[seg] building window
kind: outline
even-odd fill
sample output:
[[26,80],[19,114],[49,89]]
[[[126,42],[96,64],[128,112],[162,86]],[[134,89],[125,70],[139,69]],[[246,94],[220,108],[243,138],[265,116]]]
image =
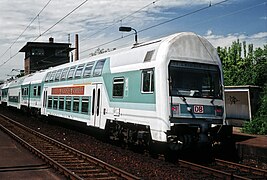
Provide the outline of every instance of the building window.
[[59,110],[64,110],[64,97],[60,97],[59,100]]
[[101,76],[102,74],[103,67],[105,62],[105,60],[99,60],[96,65],[96,66],[94,70],[93,76]]
[[82,110],[81,108],[82,113],[88,114],[89,110],[89,97],[82,97]]
[[124,86],[124,78],[114,78],[113,81],[113,97],[120,98],[124,97],[123,96]]
[[71,111],[71,101],[72,97],[66,97],[66,108],[65,106],[66,110],[67,111]]
[[73,110],[72,108],[73,112],[79,112],[79,97],[74,97],[73,100]]
[[75,71],[75,76],[73,77],[77,78],[80,78],[82,74],[82,72],[84,68],[84,64],[80,65],[77,67],[76,73]]
[[62,71],[60,80],[66,80],[67,74],[69,68],[64,68],[66,69],[62,69],[64,70]]
[[145,93],[153,93],[154,91],[154,74],[153,70],[144,70],[142,73],[142,92]]
[[68,55],[65,49],[56,49],[55,52],[55,56],[62,57],[67,57]]
[[44,49],[40,48],[33,48],[32,51],[31,55],[32,54],[34,56],[44,56]]
[[72,79],[74,75],[74,73],[76,66],[72,66],[74,67],[71,67],[68,73],[67,79]]
[[95,62],[90,62],[86,64],[85,69],[83,75],[83,77],[90,77],[91,73],[94,63]]

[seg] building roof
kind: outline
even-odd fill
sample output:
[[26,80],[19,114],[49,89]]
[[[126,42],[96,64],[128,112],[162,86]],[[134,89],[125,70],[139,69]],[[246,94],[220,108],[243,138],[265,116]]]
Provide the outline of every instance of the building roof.
[[27,44],[18,51],[21,52],[26,52],[33,48],[39,47],[46,48],[44,47],[53,48],[57,47],[60,48],[66,48],[67,51],[71,51],[76,48],[71,48],[70,45],[72,44],[68,43],[61,43],[45,42],[27,42]]

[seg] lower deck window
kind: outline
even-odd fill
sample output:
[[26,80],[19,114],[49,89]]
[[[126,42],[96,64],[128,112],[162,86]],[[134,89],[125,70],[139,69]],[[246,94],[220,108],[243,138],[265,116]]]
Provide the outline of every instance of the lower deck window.
[[52,102],[53,104],[52,98],[50,95],[48,98],[48,108],[52,108]]
[[74,97],[73,102],[73,110],[72,108],[73,112],[79,112],[79,97]]
[[88,114],[89,110],[89,97],[82,97],[82,110],[81,108],[82,113]]
[[66,97],[66,111],[71,111],[71,97]]
[[64,110],[64,97],[60,97],[59,102],[59,110]]
[[58,97],[54,97],[53,105],[53,109],[57,109],[58,105]]

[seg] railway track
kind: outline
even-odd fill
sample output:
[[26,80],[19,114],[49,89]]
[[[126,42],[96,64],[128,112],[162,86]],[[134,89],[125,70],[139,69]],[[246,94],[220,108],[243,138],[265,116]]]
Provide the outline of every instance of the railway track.
[[201,165],[196,164],[181,160],[178,161],[180,167],[184,167],[197,171],[201,174],[201,179],[205,178],[206,179],[212,179],[219,178],[217,179],[242,180],[252,180],[257,179],[257,180],[261,179],[263,180],[267,179],[267,171],[265,170],[239,164],[217,159],[215,159],[214,163],[213,163],[208,167]]
[[0,118],[0,128],[10,135],[18,141],[24,146],[36,155],[42,159],[48,164],[60,172],[69,179],[100,179],[98,180],[107,179],[111,180],[114,179],[141,179],[133,175],[104,162],[100,160],[86,154],[76,150],[57,141],[51,138],[33,130],[5,116],[1,115]]

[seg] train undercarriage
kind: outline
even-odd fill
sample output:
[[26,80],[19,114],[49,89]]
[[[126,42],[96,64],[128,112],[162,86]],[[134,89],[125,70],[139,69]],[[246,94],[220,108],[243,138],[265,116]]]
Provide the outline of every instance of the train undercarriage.
[[232,136],[232,127],[225,125],[218,125],[214,127],[199,126],[195,125],[177,124],[175,125],[166,133],[167,137],[167,143],[161,142],[153,141],[150,134],[150,128],[147,126],[135,124],[121,122],[112,120],[108,120],[106,127],[106,136],[109,140],[117,142],[123,146],[133,147],[139,151],[148,150],[152,157],[157,157],[161,154],[164,154],[166,161],[176,161],[181,155],[192,153],[196,154],[197,151],[198,156],[210,156],[213,145],[223,143],[231,140]]

